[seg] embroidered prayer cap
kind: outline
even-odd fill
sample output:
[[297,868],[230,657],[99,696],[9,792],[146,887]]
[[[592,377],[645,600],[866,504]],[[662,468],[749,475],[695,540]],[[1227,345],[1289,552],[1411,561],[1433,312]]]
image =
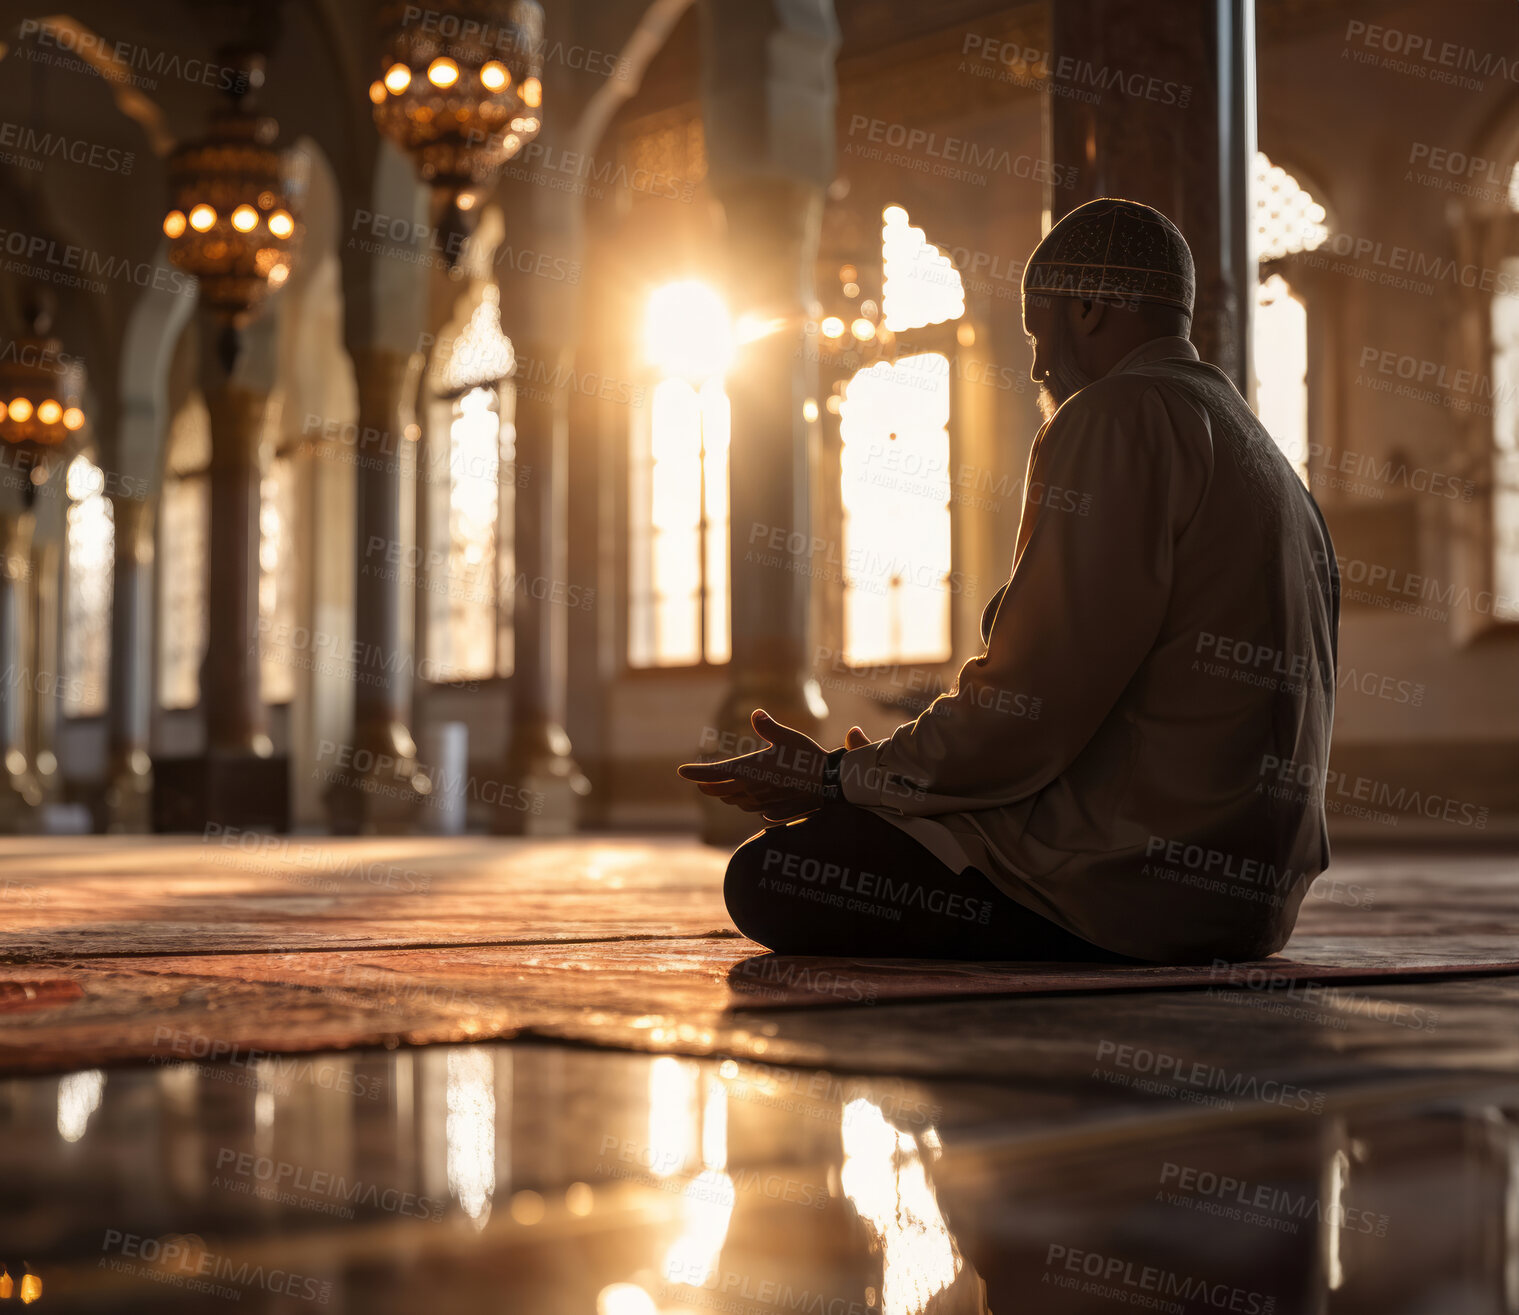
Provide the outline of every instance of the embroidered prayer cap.
[[1037,246],[1025,266],[1022,285],[1024,295],[1039,293],[1099,300],[1162,302],[1193,313],[1195,294],[1195,269],[1190,249],[1178,228],[1157,209],[1126,199],[1100,198],[1079,206],[1060,219]]

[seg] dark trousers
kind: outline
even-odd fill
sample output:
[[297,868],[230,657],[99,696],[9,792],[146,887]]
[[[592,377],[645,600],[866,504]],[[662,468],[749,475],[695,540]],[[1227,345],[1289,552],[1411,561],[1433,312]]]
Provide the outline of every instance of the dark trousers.
[[725,878],[725,899],[731,918],[744,935],[778,953],[857,957],[1080,962],[1134,962],[1090,944],[1009,898],[976,868],[955,873],[910,836],[874,814],[848,804],[831,804],[799,821],[771,827],[747,840],[732,855]]

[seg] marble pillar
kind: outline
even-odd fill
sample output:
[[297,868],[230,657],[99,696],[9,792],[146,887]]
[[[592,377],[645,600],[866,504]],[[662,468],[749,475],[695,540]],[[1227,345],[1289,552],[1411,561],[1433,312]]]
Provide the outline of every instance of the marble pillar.
[[[568,614],[565,603],[568,568],[568,394],[565,389],[527,388],[517,394],[515,466],[524,476],[514,491],[514,543],[516,580],[502,583],[511,593],[513,626],[512,727],[505,765],[506,787],[492,815],[492,829],[499,834],[566,834],[576,829],[579,799],[589,788],[574,758],[565,725],[568,688]],[[545,364],[550,379],[573,367],[573,348],[532,340],[518,344],[518,358]]]
[[[1250,247],[1253,222],[1250,187],[1255,149],[1254,0],[1190,0],[1158,5],[1149,0],[1063,0],[1051,5],[1051,90],[1047,95],[1052,180],[1075,169],[1075,186],[1046,185],[1051,219],[1102,195],[1130,198],[1159,208],[1179,226],[1192,249],[1197,269],[1197,302],[1191,336],[1203,358],[1222,367],[1248,397],[1250,392],[1250,331],[1257,274]],[[1101,84],[1096,100],[1066,92]]]
[[[703,106],[711,191],[722,206],[726,227],[728,307],[744,330],[728,380],[731,409],[730,470],[732,645],[728,688],[696,750],[705,758],[720,757],[758,747],[748,719],[756,707],[816,737],[827,712],[817,680],[811,618],[813,520],[808,487],[818,424],[804,417],[804,403],[818,397],[818,368],[805,324],[818,313],[814,283],[824,192],[834,171],[837,25],[830,0],[734,5],[709,0],[702,6]],[[702,795],[702,837],[712,843],[730,843],[754,831],[754,819]]]
[[3,775],[0,779],[0,835],[31,831],[36,828],[42,795],[28,752],[27,721],[36,675],[29,659],[31,575],[30,565],[35,516],[31,510],[8,509],[0,513],[0,752],[3,756]]
[[409,613],[402,596],[414,579],[406,521],[403,515],[403,475],[411,439],[404,433],[421,366],[419,354],[366,344],[350,348],[358,390],[356,473],[356,578],[352,672],[354,684],[354,728],[352,745],[338,746],[318,768],[331,783],[326,797],[333,829],[342,833],[407,831],[413,828],[431,787],[411,732],[413,686]]
[[58,721],[62,695],[59,598],[61,573],[62,546],[56,535],[38,533],[34,537],[31,556],[32,587],[31,594],[31,652],[34,671],[47,674],[34,682],[29,708],[29,755],[41,789],[43,805],[51,801],[61,785],[56,750]]
[[261,491],[259,448],[269,401],[268,393],[223,380],[205,390],[211,426],[208,640],[201,685],[209,754],[226,758],[269,757],[272,750],[261,689],[258,620],[259,550]]
[[152,767],[149,749],[151,695],[153,532],[153,508],[145,497],[113,496],[114,557],[109,694],[107,713],[108,769],[105,803],[108,832],[145,832],[151,830]]
[[[726,383],[731,403],[730,506],[731,655],[728,685],[702,749],[704,756],[727,756],[761,746],[749,724],[756,707],[816,738],[827,710],[815,674],[812,616],[810,465],[816,423],[804,419],[804,402],[819,392],[813,340],[806,333],[799,270],[811,270],[815,258],[822,195],[801,183],[757,183],[722,190],[730,251],[728,287],[733,309],[770,323],[769,331],[745,345]],[[703,795],[703,836],[716,843],[740,839],[754,831],[754,819]]]

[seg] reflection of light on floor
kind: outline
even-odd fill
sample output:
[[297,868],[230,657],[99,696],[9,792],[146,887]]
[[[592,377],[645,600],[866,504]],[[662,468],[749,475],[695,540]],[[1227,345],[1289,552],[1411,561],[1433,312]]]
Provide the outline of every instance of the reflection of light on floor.
[[[705,1285],[715,1271],[729,1228],[735,1201],[735,1187],[727,1172],[727,1091],[720,1077],[708,1075],[701,1116],[700,1141],[703,1169],[683,1190],[683,1231],[667,1252],[663,1273],[668,1282],[697,1286]],[[685,1148],[695,1143],[695,1066],[686,1064],[679,1083],[668,1073],[657,1081],[651,1073],[651,1133],[656,1126],[662,1127],[667,1146],[681,1146],[679,1163],[684,1164]],[[658,1089],[672,1102],[663,1112],[653,1098]]]
[[254,1148],[257,1155],[268,1155],[272,1152],[275,1114],[275,1090],[277,1070],[272,1060],[259,1060],[256,1066],[257,1090],[254,1101]]
[[707,1094],[703,1109],[701,1137],[703,1166],[708,1169],[725,1169],[727,1161],[727,1093],[723,1082],[717,1078],[709,1075],[707,1079]]
[[845,1106],[842,1128],[844,1160],[840,1175],[842,1188],[860,1216],[874,1229],[883,1250],[882,1315],[918,1315],[934,1295],[953,1283],[963,1263],[938,1207],[914,1138],[892,1127],[875,1104],[859,1098]]
[[653,1299],[647,1291],[633,1283],[620,1282],[608,1285],[599,1294],[597,1300],[597,1315],[656,1315],[657,1307]]
[[448,1186],[477,1228],[483,1228],[488,1218],[495,1185],[495,1110],[493,1054],[487,1049],[451,1049],[447,1055],[446,1124]]
[[1340,1252],[1341,1225],[1344,1219],[1343,1200],[1349,1169],[1349,1158],[1344,1148],[1335,1151],[1329,1162],[1325,1214],[1330,1226],[1324,1230],[1326,1241],[1325,1269],[1329,1290],[1338,1290],[1343,1284],[1344,1278]]
[[695,1101],[699,1070],[696,1064],[666,1056],[655,1059],[650,1067],[649,1082],[649,1122],[648,1141],[651,1172],[660,1177],[668,1177],[684,1168],[694,1147],[696,1126]]
[[59,1081],[57,1104],[57,1129],[64,1141],[77,1142],[84,1135],[90,1117],[100,1104],[105,1081],[104,1074],[98,1070],[87,1070],[67,1075]]

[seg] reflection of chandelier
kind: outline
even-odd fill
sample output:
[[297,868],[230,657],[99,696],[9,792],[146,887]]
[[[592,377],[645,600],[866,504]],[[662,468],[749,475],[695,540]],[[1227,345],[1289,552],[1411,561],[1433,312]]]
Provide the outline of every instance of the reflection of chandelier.
[[42,309],[33,314],[33,333],[14,339],[0,354],[0,438],[6,445],[26,445],[42,451],[59,448],[66,439],[84,426],[85,417],[80,405],[84,372],[78,361],[64,353],[58,339],[49,336],[50,318]]
[[[247,93],[234,95],[232,105],[214,118],[206,137],[177,149],[167,161],[172,203],[162,228],[171,241],[170,258],[175,265],[198,278],[202,301],[226,324],[241,327],[271,291],[288,278],[298,224],[292,212],[294,186],[284,157],[274,146],[278,126],[273,119],[252,114]],[[242,55],[249,92],[263,83],[263,61],[259,56]]]
[[534,0],[447,0],[434,8],[394,3],[381,12],[382,74],[369,88],[374,118],[379,130],[414,158],[421,178],[465,211],[475,202],[471,189],[481,185],[537,135],[540,126],[543,11]]

